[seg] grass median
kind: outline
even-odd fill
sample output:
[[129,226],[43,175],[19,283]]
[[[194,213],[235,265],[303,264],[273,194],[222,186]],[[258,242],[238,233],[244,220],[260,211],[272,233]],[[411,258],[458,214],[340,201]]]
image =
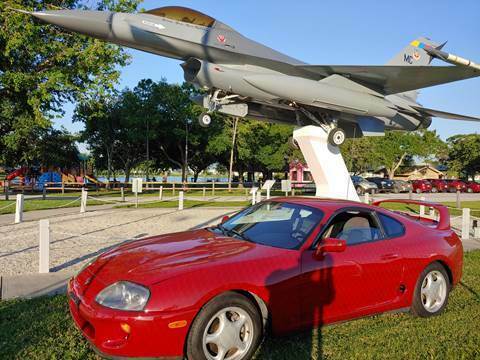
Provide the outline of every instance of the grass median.
[[[44,200],[38,199],[24,199],[24,212],[40,210],[46,210],[58,208],[63,208],[80,207],[80,200],[74,201],[76,199],[48,199]],[[7,214],[11,214],[15,213],[15,201],[10,201],[0,200],[0,215]],[[87,200],[87,206],[103,205],[106,203],[100,201],[92,200]]]
[[[200,207],[235,207],[235,208],[239,207],[243,208],[248,206],[252,203],[248,201],[204,201],[188,200],[184,200],[184,209]],[[156,202],[139,203],[137,208],[178,208],[178,201],[154,201]],[[122,204],[114,206],[117,208],[134,208],[136,204],[132,203],[124,205]]]
[[[466,253],[463,281],[452,293],[446,310],[442,315],[426,319],[414,317],[407,313],[381,315],[325,327],[321,329],[280,338],[268,338],[254,358],[271,360],[346,359],[352,358],[361,359],[434,359],[455,358],[472,359],[480,357],[480,339],[478,335],[480,316],[480,251]],[[73,324],[68,311],[66,296],[49,297],[28,300],[0,301],[0,358],[11,359],[98,359]]]

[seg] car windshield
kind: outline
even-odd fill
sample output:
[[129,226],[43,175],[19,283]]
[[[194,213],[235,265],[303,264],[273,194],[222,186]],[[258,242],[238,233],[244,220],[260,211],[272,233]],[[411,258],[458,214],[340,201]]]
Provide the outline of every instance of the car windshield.
[[238,237],[258,244],[287,249],[296,249],[300,247],[323,217],[323,213],[321,210],[298,204],[294,204],[282,202],[265,202],[247,209],[239,213],[218,227],[219,230],[223,231],[226,235]]

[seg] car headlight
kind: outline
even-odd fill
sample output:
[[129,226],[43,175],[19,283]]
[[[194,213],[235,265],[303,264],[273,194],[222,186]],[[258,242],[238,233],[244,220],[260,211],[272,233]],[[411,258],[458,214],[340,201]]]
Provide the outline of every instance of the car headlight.
[[150,296],[150,291],[146,287],[126,281],[119,281],[103,289],[96,297],[96,302],[101,305],[109,308],[127,311],[142,311],[144,308]]

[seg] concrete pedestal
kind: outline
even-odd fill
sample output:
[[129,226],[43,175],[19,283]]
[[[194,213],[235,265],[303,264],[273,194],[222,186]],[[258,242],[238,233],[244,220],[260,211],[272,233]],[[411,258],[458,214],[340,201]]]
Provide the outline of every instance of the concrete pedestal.
[[328,143],[328,135],[322,128],[314,126],[306,126],[295,130],[293,136],[298,144],[309,167],[316,186],[316,197],[331,198],[360,201],[352,182],[339,148]]

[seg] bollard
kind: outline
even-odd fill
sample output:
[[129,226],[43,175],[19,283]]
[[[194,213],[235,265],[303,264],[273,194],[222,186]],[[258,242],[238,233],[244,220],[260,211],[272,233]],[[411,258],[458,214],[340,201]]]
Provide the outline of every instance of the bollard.
[[159,193],[159,200],[163,200],[163,186],[160,186]]
[[172,188],[172,196],[175,196],[175,183],[173,183]]
[[262,201],[262,195],[260,190],[259,192],[258,190],[257,195],[256,203],[258,203]]
[[291,191],[292,196],[295,196],[295,187],[292,187],[292,193]]
[[85,188],[82,188],[81,200],[80,207],[80,213],[85,213],[86,211],[87,204],[88,192]]
[[39,273],[49,273],[49,254],[50,238],[50,234],[49,219],[44,219],[39,221]]
[[204,186],[202,190],[202,195],[205,200],[206,194],[206,189]]
[[123,185],[120,189],[121,193],[121,202],[125,202],[125,199],[124,188]]
[[370,196],[368,195],[371,195],[367,192],[365,192],[364,199],[364,203],[366,204],[370,204]]
[[24,195],[22,194],[17,194],[16,201],[15,221],[15,224],[20,223],[23,221],[23,217],[24,199]]
[[456,206],[459,210],[461,208],[460,193],[460,192],[458,189],[456,192]]
[[480,228],[478,222],[478,220],[474,220],[473,222],[474,234],[474,238],[476,239],[480,239]]
[[[425,215],[425,207],[424,205],[420,205],[420,217],[424,217]],[[425,201],[425,197],[423,195],[420,199],[421,201]]]
[[256,189],[252,189],[252,205],[255,205],[256,203],[256,195],[257,191]]
[[212,196],[215,196],[215,181],[212,181]]
[[462,226],[461,239],[464,240],[468,240],[470,236],[470,208],[463,208],[462,213]]
[[182,191],[179,192],[179,197],[178,210],[183,210],[184,208],[184,192]]
[[46,188],[44,185],[42,192],[42,200],[46,200]]
[[5,181],[4,189],[5,193],[5,200],[8,201],[9,201],[9,181]]
[[62,180],[61,187],[61,191],[63,195],[65,192],[65,188],[64,183]]

